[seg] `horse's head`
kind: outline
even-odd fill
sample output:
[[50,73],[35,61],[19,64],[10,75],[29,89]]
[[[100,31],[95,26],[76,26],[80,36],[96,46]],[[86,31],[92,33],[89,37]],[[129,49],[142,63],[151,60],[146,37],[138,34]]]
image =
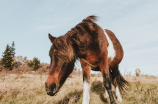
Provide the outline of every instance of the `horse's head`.
[[65,81],[72,71],[74,66],[75,58],[72,46],[71,45],[71,41],[70,41],[68,36],[56,38],[52,36],[49,33],[49,39],[51,40],[52,44],[51,49],[50,47],[49,55],[51,59],[49,75],[45,84],[46,90],[48,95],[53,96],[56,94]]

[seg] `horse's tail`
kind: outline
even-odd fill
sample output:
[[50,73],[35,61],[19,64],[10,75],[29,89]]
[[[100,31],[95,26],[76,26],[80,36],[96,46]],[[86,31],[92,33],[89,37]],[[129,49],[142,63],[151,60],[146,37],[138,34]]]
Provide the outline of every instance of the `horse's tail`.
[[121,74],[118,68],[118,65],[115,66],[115,67],[109,70],[110,78],[111,83],[112,83],[115,87],[118,86],[121,93],[128,91],[130,87],[131,86],[129,82],[125,80],[123,76]]

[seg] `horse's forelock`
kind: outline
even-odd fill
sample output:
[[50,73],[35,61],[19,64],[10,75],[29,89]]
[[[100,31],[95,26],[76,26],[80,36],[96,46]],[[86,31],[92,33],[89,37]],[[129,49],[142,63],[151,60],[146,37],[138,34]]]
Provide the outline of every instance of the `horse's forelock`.
[[74,51],[73,50],[72,45],[69,39],[71,37],[63,36],[62,37],[58,37],[54,43],[53,42],[55,52],[54,50],[53,52],[54,54],[58,59],[63,61],[67,63],[71,62],[75,57],[74,55]]

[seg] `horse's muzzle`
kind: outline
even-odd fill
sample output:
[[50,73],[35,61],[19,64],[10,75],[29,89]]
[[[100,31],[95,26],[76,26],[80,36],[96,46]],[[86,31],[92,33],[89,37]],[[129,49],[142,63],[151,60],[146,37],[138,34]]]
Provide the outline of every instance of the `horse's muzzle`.
[[55,83],[54,82],[51,86],[47,86],[46,82],[45,84],[45,88],[48,95],[53,96],[58,92],[58,89]]

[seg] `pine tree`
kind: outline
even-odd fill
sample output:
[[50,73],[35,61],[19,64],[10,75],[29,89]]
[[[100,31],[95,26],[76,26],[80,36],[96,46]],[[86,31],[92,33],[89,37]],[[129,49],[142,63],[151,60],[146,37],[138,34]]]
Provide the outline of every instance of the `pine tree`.
[[11,51],[12,58],[14,58],[15,52],[15,47],[14,49],[15,45],[13,40],[12,44]]
[[12,70],[14,64],[14,60],[13,60],[15,53],[15,48],[14,47],[15,45],[13,41],[11,48],[8,44],[6,47],[5,51],[4,51],[2,56],[3,58],[1,60],[1,65],[5,68],[10,69],[8,70]]

